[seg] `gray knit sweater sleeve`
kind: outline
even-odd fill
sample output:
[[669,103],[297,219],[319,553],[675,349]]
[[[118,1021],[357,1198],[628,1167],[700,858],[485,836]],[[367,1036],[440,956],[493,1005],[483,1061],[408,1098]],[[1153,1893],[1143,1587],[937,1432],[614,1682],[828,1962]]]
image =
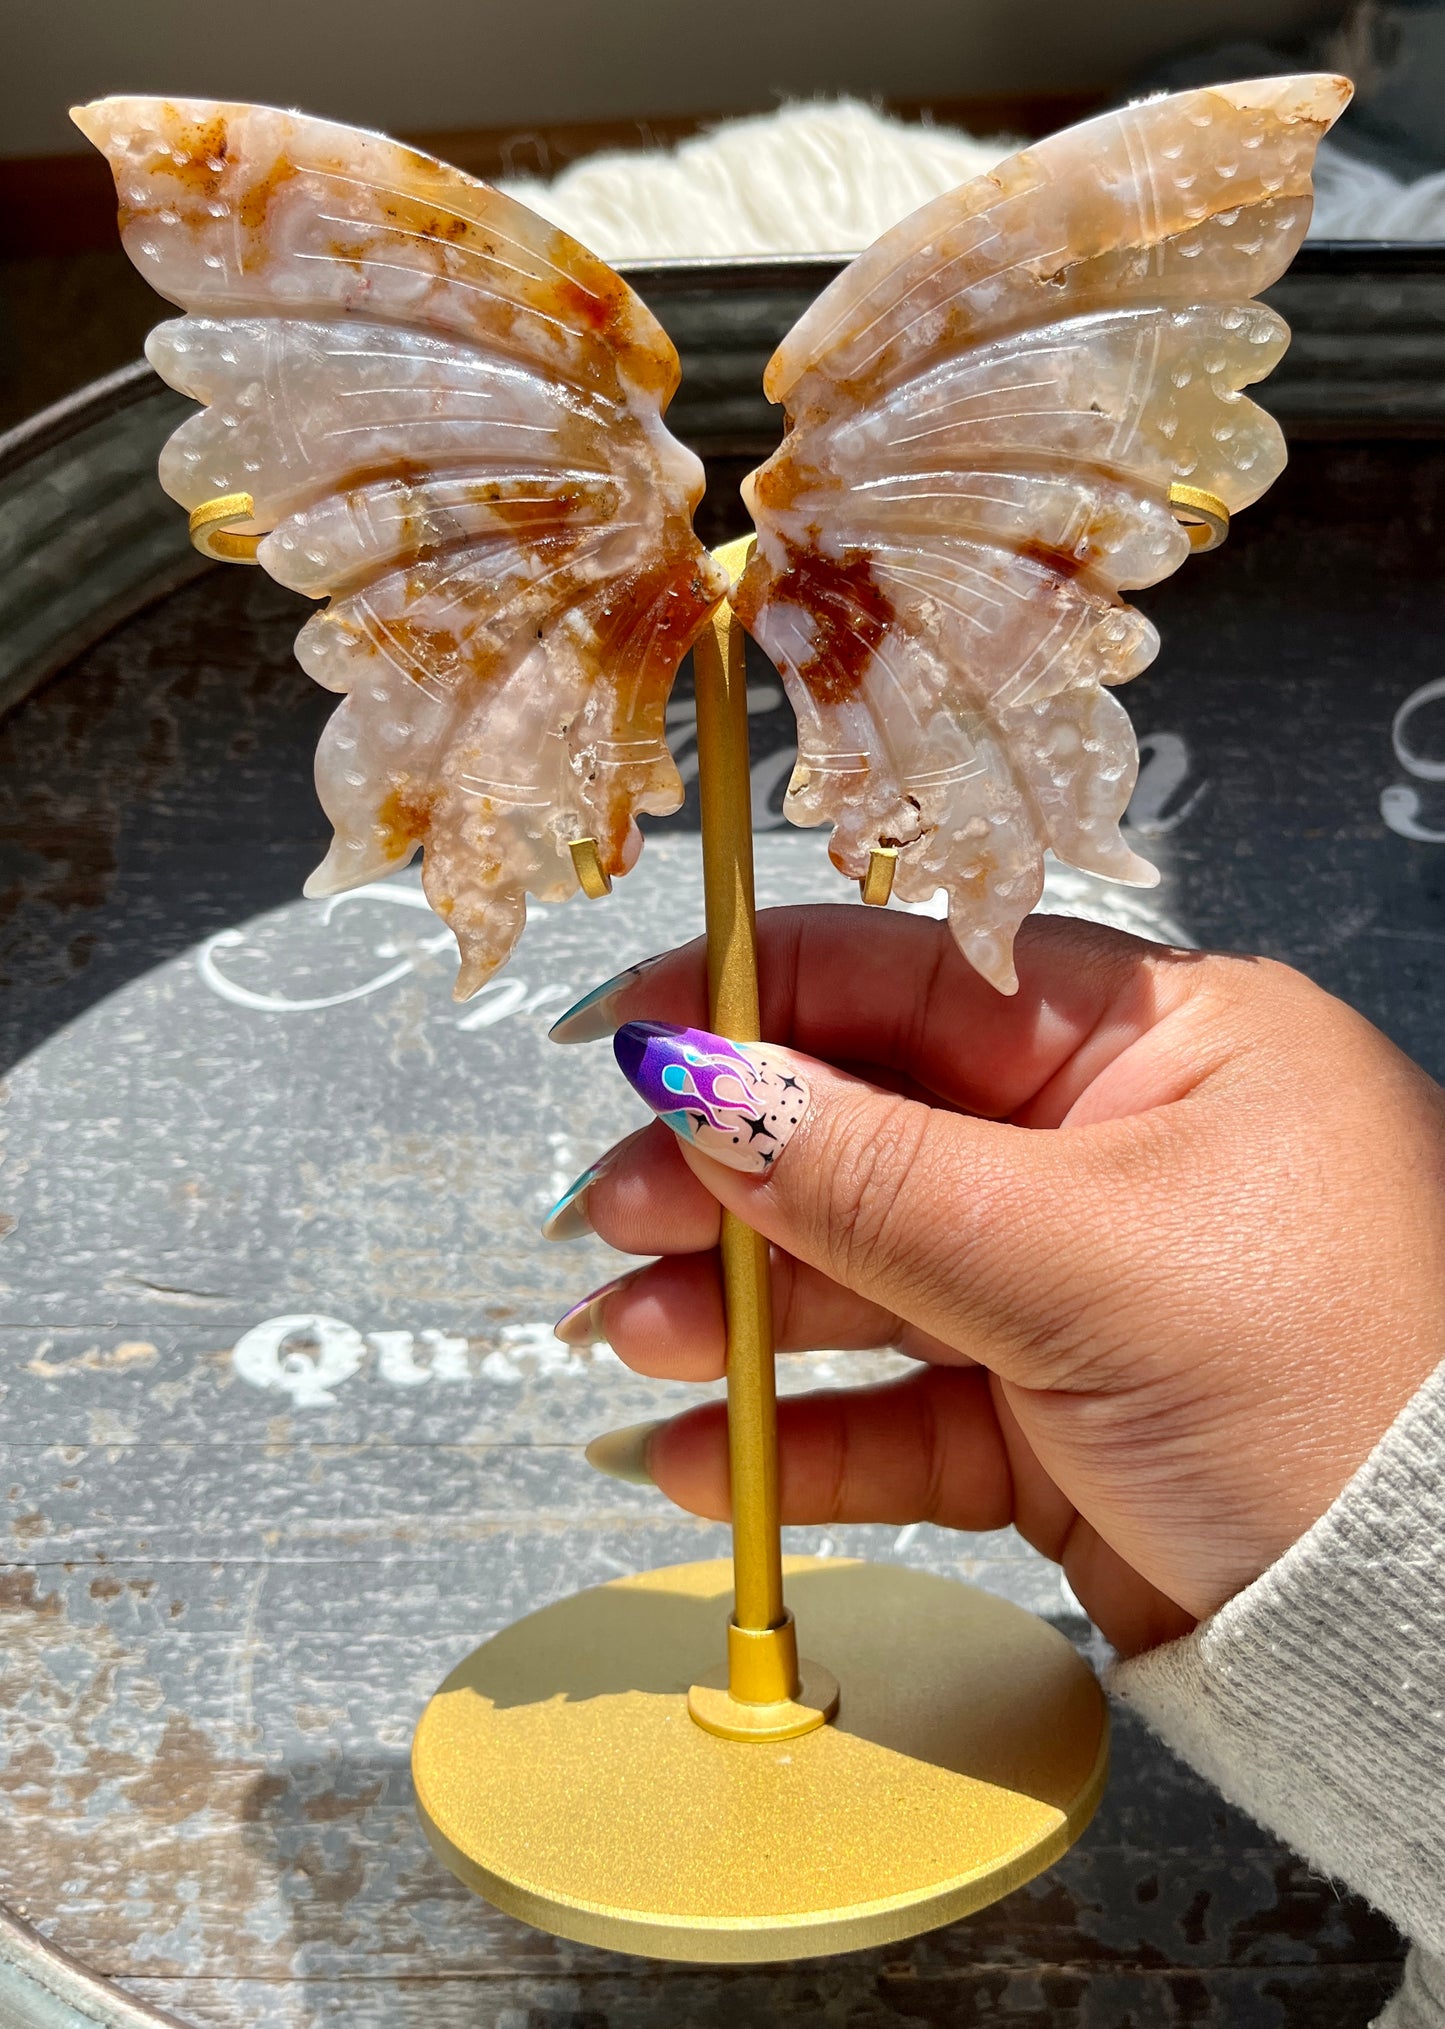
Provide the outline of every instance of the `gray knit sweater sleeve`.
[[1319,1871],[1344,1881],[1386,1913],[1414,1944],[1404,1986],[1380,2022],[1392,2029],[1445,2029],[1445,1369],[1443,1364],[1409,1404],[1323,1518],[1263,1576],[1190,1635],[1113,1669],[1110,1688],[1233,1802],[1288,1841]]

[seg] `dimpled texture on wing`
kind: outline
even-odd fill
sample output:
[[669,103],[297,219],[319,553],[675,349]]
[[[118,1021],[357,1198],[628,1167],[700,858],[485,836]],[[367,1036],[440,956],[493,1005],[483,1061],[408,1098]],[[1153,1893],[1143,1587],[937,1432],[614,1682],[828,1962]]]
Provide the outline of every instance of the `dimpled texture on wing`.
[[1194,91],[1133,106],[1027,148],[984,176],[926,205],[867,249],[808,310],[772,357],[764,388],[789,411],[784,445],[743,487],[759,533],[756,556],[734,594],[735,611],[780,667],[799,721],[799,761],[785,809],[794,823],[833,825],[832,858],[847,875],[862,876],[874,846],[899,848],[894,893],[911,902],[947,890],[951,926],[966,957],[1003,992],[1014,991],[1013,937],[1042,892],[1045,849],[1083,870],[1142,884],[1157,878],[1119,832],[1138,768],[1130,719],[1107,691],[1145,668],[1159,646],[1152,626],[1117,595],[1175,571],[1190,548],[1168,505],[1172,483],[1211,492],[1233,513],[1258,498],[1286,459],[1278,425],[1238,391],[1271,371],[1289,339],[1282,320],[1252,299],[1286,268],[1308,226],[1314,149],[1350,96],[1344,79],[1307,75]]
[[317,682],[345,695],[317,749],[317,787],[336,837],[307,892],[331,895],[395,870],[424,846],[423,886],[460,944],[459,998],[475,991],[508,956],[525,921],[526,894],[557,901],[578,888],[569,842],[591,836],[609,875],[626,873],[641,850],[637,813],[675,810],[683,791],[662,737],[666,699],[679,662],[727,583],[691,531],[703,470],[661,420],[679,378],[675,348],[645,306],[604,262],[500,192],[384,137],[257,106],[115,97],[74,116],[115,171],[125,248],[148,282],[189,314],[152,332],[147,354],[161,376],[206,406],[172,437],[161,458],[162,484],[186,509],[233,491],[253,496],[260,562],[280,582],[328,602],[301,630],[297,657]]

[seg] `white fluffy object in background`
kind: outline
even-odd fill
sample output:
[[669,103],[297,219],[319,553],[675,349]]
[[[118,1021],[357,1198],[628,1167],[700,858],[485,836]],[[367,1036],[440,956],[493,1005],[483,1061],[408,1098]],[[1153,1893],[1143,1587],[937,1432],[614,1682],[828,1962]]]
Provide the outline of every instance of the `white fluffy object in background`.
[[[855,100],[790,104],[773,114],[732,120],[670,150],[609,152],[585,159],[551,182],[512,178],[500,186],[613,263],[678,258],[700,259],[793,254],[853,255],[923,202],[985,171],[1021,143],[1006,136],[984,141],[946,127],[902,122]],[[1315,173],[1316,205],[1310,235],[1314,239],[1445,239],[1445,171],[1408,185],[1326,143],[1320,149]]]
[[1361,240],[1434,240],[1445,238],[1445,172],[1436,172],[1406,184],[1384,169],[1354,158],[1326,141],[1318,152],[1314,174],[1316,199],[1309,237],[1316,239]]
[[587,158],[550,183],[529,179],[507,180],[500,187],[567,230],[608,262],[785,254],[854,254],[925,201],[983,172],[1020,144],[1005,138],[985,142],[943,127],[903,123],[854,100],[787,105],[774,114],[732,120],[668,150],[611,152]]

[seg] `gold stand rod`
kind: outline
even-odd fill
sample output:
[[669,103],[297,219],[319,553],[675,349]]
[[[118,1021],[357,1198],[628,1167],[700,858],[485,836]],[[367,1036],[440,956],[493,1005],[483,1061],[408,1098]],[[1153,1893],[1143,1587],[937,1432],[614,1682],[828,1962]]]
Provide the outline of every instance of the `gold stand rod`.
[[[699,776],[711,1020],[714,1030],[732,1040],[746,1042],[760,1039],[744,638],[726,603],[719,606],[694,648]],[[779,1510],[774,1355],[767,1242],[731,1214],[723,1213],[721,1252],[727,1323],[727,1387],[736,1627],[755,1636],[782,1629],[784,1618]],[[735,580],[746,563],[751,538],[716,552]],[[771,1688],[771,1696],[753,1702],[791,1698],[797,1689],[795,1660],[788,1681]],[[732,1695],[749,1695],[732,1670]]]
[[[799,1659],[795,1626],[783,1599],[774,1351],[768,1243],[740,1220],[723,1212],[720,1243],[727,1332],[726,1369],[735,1607],[727,1628],[727,1662],[689,1687],[688,1713],[702,1729],[734,1741],[766,1742],[794,1738],[824,1725],[838,1709],[840,1687],[826,1667]],[[724,601],[693,648],[711,1023],[718,1033],[740,1043],[760,1040],[745,656],[745,638]],[[714,553],[735,582],[747,564],[754,539],[746,537]]]

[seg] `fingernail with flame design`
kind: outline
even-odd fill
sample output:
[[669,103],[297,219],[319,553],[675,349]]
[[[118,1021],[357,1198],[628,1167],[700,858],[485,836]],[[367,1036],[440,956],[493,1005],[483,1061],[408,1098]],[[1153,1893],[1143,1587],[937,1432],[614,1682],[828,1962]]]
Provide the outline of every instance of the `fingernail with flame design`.
[[763,1044],[736,1044],[707,1031],[643,1022],[623,1025],[613,1040],[617,1062],[633,1087],[681,1138],[728,1167],[751,1173],[768,1173],[798,1126],[809,1103],[809,1089],[788,1056]]
[[608,979],[578,1000],[564,1012],[548,1031],[549,1040],[561,1044],[589,1042],[612,1035],[618,1025],[617,1003],[628,988],[659,960],[654,956],[640,961]]

